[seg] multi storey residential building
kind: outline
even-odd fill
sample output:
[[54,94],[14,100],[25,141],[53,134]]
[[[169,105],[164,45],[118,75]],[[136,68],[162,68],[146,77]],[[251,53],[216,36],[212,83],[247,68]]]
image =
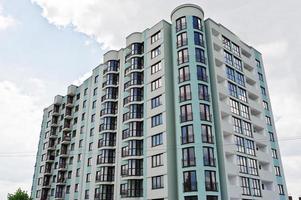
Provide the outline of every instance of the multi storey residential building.
[[197,5],[185,4],[176,8],[171,14],[171,23],[163,20],[145,31],[132,33],[126,39],[126,47],[116,51],[110,51],[103,55],[103,63],[94,69],[92,75],[79,86],[70,85],[65,96],[55,96],[53,104],[44,110],[31,194],[33,199],[85,199],[108,200],[127,199],[168,200],[252,200],[287,200],[287,192],[268,91],[261,54],[257,50],[241,41],[238,37],[223,26],[210,19],[205,20],[203,10]]

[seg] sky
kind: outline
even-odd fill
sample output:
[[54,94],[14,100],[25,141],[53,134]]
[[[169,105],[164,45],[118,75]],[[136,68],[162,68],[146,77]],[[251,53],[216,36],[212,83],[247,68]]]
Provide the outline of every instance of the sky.
[[262,52],[277,130],[288,189],[290,194],[296,197],[301,195],[301,175],[300,171],[301,161],[301,135],[299,130],[301,105],[299,101],[301,97],[301,92],[299,79],[301,72],[300,62],[301,52],[300,0],[289,0],[285,1],[277,0],[176,0],[112,0],[108,1],[88,0],[0,0],[0,153],[0,199],[5,199],[8,193],[12,193],[19,187],[30,192],[43,109],[53,102],[53,97],[57,94],[65,94],[67,86],[73,83],[79,83],[86,78],[94,67],[101,63],[103,54],[110,49],[118,49],[125,46],[125,37],[135,31],[141,31],[153,25],[161,19],[170,20],[170,13],[174,8],[182,3],[196,3],[202,7],[205,12],[205,18],[210,18],[222,24],[236,34],[244,41]]

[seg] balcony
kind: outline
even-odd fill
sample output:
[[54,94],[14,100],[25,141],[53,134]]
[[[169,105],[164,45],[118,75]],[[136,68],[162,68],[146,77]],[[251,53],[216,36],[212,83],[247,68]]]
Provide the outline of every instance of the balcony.
[[124,90],[125,90],[131,87],[132,86],[144,87],[143,86],[143,79],[133,79],[135,80],[131,80],[125,83],[124,86]]
[[143,113],[142,111],[140,112],[128,112],[124,114],[123,115],[123,120],[124,122],[132,119],[139,119],[143,118]]
[[132,72],[141,72],[144,68],[143,64],[143,60],[142,59],[140,63],[131,63],[128,68],[125,69],[125,76],[127,76]]
[[99,128],[100,133],[102,131],[115,131],[117,127],[116,123],[112,124],[101,124]]
[[98,144],[98,148],[107,147],[114,147],[116,144],[116,140],[106,140],[100,139],[102,140],[99,140]]
[[123,147],[122,150],[122,155],[120,155],[124,158],[127,157],[138,156],[142,156],[143,154],[143,148],[133,148]]
[[57,185],[62,185],[66,184],[66,179],[64,178],[58,178],[57,181]]
[[53,155],[47,155],[46,160],[46,162],[54,162],[55,158],[55,156]]
[[118,70],[119,72],[119,67],[115,66],[110,66],[112,67],[109,66],[103,70],[103,75],[107,74],[108,73],[115,73],[115,74],[119,73]]
[[118,96],[116,91],[116,95],[115,93],[111,94],[108,94],[104,95],[101,97],[101,101],[111,100],[116,101],[118,100]]
[[[134,189],[124,188],[126,189],[121,189],[120,194],[122,199],[123,198],[134,198],[143,197],[143,189],[138,189],[140,188],[136,189],[134,186]],[[142,186],[143,185],[139,186],[142,187]]]
[[100,111],[100,116],[109,115],[116,115],[118,110],[116,109],[118,108],[105,108]]
[[125,139],[135,137],[142,137],[143,135],[143,129],[139,130],[140,129],[135,130],[125,129],[124,131],[123,129],[122,135],[122,139]]
[[70,132],[71,130],[71,123],[64,123],[63,132]]
[[124,177],[140,176],[143,176],[143,168],[134,168],[128,169],[126,166],[126,168],[121,170],[121,176]]
[[96,183],[101,182],[114,182],[115,178],[113,173],[109,174],[108,172],[108,174],[104,174],[96,175],[96,180],[95,178]]
[[102,164],[114,164],[115,162],[115,157],[111,157],[107,156],[108,157],[97,157],[97,165]]
[[112,86],[113,87],[118,86],[119,82],[117,81],[105,81],[104,83],[103,81],[102,87],[104,88],[108,86]]
[[71,140],[71,136],[69,135],[65,135],[62,139],[62,144],[69,144]]
[[123,104],[124,106],[132,102],[139,102],[143,101],[143,95],[131,95],[133,96],[129,96],[125,98],[124,97]]
[[[94,200],[113,200],[114,194],[112,193],[106,192],[102,192],[104,193],[95,193],[94,198]],[[113,189],[110,190],[109,188],[108,191],[113,191]]]

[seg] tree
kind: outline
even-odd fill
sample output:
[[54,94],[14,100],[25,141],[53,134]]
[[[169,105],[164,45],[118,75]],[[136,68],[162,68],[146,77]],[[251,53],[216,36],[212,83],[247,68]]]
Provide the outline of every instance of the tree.
[[8,200],[32,200],[32,198],[30,198],[26,191],[22,191],[21,188],[18,188],[16,192],[13,194],[8,194]]

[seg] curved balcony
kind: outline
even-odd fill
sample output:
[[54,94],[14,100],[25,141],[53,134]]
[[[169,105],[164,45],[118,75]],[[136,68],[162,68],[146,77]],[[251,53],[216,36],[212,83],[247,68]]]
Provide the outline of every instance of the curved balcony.
[[123,122],[134,119],[139,120],[141,120],[143,117],[143,113],[142,111],[140,112],[128,112],[124,114],[123,115]]
[[107,66],[103,71],[103,75],[107,74],[108,73],[120,73],[118,72],[119,70],[119,62],[116,60],[110,60],[107,62]]
[[123,104],[124,106],[130,103],[134,102],[138,103],[136,102],[140,102],[143,101],[143,95],[132,95],[130,96],[129,96],[125,98],[124,97]]
[[145,69],[144,68],[143,60],[142,60],[138,62],[134,62],[130,63],[129,68],[128,66],[125,70],[125,76],[127,76],[134,72],[141,72]]
[[117,81],[106,81],[104,82],[103,82],[102,86],[104,90],[106,87],[118,87],[119,86],[119,82]]
[[100,132],[105,131],[116,131],[117,127],[116,123],[114,124],[104,124],[104,123],[100,125],[99,130]]
[[105,115],[116,115],[118,110],[116,109],[118,108],[105,108],[100,111],[100,115],[101,117]]
[[143,129],[139,130],[140,129],[135,130],[125,129],[124,131],[123,129],[122,135],[122,139],[124,140],[128,138],[132,138],[141,137],[143,136]]
[[122,158],[131,157],[136,157],[143,156],[143,148],[133,148],[123,147],[122,150],[121,154],[122,153],[121,157],[122,155]]
[[143,79],[133,79],[135,80],[131,80],[125,83],[124,86],[124,90],[126,90],[134,86],[139,87],[143,87]]
[[115,147],[116,143],[116,140],[108,140],[100,139],[98,142],[98,148],[109,147]]
[[116,101],[118,100],[118,96],[117,93],[115,94],[107,94],[102,96],[101,99],[102,102],[109,100]]

